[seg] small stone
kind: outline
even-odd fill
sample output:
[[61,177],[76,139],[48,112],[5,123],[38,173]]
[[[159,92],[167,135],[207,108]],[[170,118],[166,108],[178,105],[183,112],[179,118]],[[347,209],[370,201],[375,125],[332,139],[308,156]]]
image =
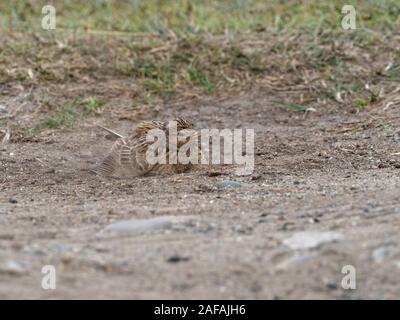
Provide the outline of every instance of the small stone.
[[19,202],[14,198],[10,198],[9,201],[10,203],[15,204]]
[[256,157],[257,156],[264,155],[266,154],[266,152],[258,150],[258,151],[255,152]]
[[292,230],[293,230],[295,226],[295,223],[291,222],[284,222],[280,228],[278,229],[281,230],[285,231]]
[[294,234],[289,238],[284,240],[283,243],[292,249],[296,250],[297,249],[308,249],[317,247],[319,244],[329,242],[340,239],[343,236],[340,233],[331,231],[322,232],[316,231],[306,231],[304,232],[299,232]]
[[117,214],[113,209],[109,209],[107,212],[108,215],[116,215]]
[[208,172],[205,174],[209,177],[214,177],[224,175],[224,173],[222,172],[214,171],[210,171],[212,172]]
[[175,224],[181,224],[187,222],[193,218],[193,216],[159,216],[159,217],[147,219],[141,219],[123,220],[107,225],[104,229],[104,231],[109,232],[136,234],[144,232],[162,229],[168,228]]
[[378,248],[373,251],[372,256],[373,260],[377,263],[382,263],[387,255],[389,254],[389,249],[387,246],[383,246]]
[[174,255],[170,256],[167,260],[167,262],[172,263],[177,263],[187,261],[191,259],[189,257],[185,257],[178,255]]
[[147,219],[124,220],[116,222],[106,226],[105,231],[111,231],[121,233],[137,233],[154,230],[165,228],[171,226],[172,222],[171,217],[162,216],[164,217],[160,217]]
[[314,224],[314,223],[318,223],[319,221],[319,219],[317,218],[310,218],[309,221],[309,223]]
[[202,192],[209,192],[213,191],[213,188],[208,186],[209,185],[201,184],[195,189],[195,191]]
[[332,281],[328,281],[330,282],[326,283],[326,287],[331,290],[337,290],[338,288],[338,287],[337,283],[336,283]]
[[233,225],[233,230],[238,233],[241,234],[251,234],[253,230],[253,228],[249,226],[244,226],[239,224],[234,226]]
[[61,243],[54,243],[53,246],[52,246],[55,251],[60,252],[66,252],[70,250],[70,247],[68,245]]
[[224,180],[222,181],[217,183],[216,186],[219,188],[225,188],[236,187],[240,187],[242,184],[239,182],[231,180]]
[[383,163],[379,163],[378,166],[379,169],[387,168],[388,166],[386,163],[382,162]]
[[25,273],[26,271],[21,264],[16,261],[12,260],[9,260],[4,263],[0,265],[0,274],[20,275]]

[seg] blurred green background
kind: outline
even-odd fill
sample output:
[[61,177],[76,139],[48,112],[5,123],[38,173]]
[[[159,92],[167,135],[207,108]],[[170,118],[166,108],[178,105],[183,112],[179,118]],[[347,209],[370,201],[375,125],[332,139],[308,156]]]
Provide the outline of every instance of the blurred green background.
[[354,5],[357,11],[358,21],[362,27],[379,28],[393,28],[395,22],[399,22],[400,0],[330,1],[310,0],[306,1],[262,0],[222,0],[218,1],[206,0],[96,0],[88,1],[66,0],[62,1],[18,0],[1,1],[0,8],[0,27],[5,28],[23,28],[28,26],[34,28],[40,28],[41,12],[42,5],[53,4],[57,10],[57,28],[75,28],[132,32],[153,32],[162,33],[171,30],[175,32],[197,32],[201,31],[216,32],[222,32],[228,29],[234,31],[246,31],[273,26],[278,28],[297,27],[323,24],[332,27],[336,27],[341,18],[340,12],[343,5],[347,4]]

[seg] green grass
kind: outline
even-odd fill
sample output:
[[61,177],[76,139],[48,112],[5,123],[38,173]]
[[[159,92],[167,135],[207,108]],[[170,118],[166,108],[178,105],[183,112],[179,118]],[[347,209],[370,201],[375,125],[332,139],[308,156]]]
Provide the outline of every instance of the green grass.
[[207,74],[207,73],[201,71],[193,68],[188,68],[187,71],[191,81],[195,86],[199,86],[203,88],[208,93],[212,91],[214,87],[209,78]]
[[361,98],[357,98],[355,101],[356,107],[360,109],[362,109],[367,106],[367,101],[365,99]]
[[[57,12],[57,24],[60,28],[108,30],[127,32],[152,32],[167,34],[171,29],[175,32],[197,32],[203,30],[210,32],[222,32],[226,29],[238,31],[255,30],[260,30],[265,27],[275,26],[280,29],[301,25],[332,26],[337,25],[341,18],[340,11],[343,4],[350,4],[355,6],[358,13],[358,21],[363,27],[390,26],[395,22],[399,20],[400,6],[397,0],[365,1],[326,1],[310,0],[306,1],[254,0],[168,0],[164,1],[154,0],[95,0],[89,1],[67,0],[54,2]],[[15,0],[13,1],[3,1],[0,5],[0,26],[18,28],[28,26],[40,27],[41,7],[49,1],[38,0],[24,1]]]
[[83,109],[83,113],[84,115],[93,114],[99,114],[101,110],[102,107],[104,106],[105,102],[93,96],[91,96],[86,99],[82,101]]
[[133,66],[129,66],[129,63],[127,67],[133,70],[129,73],[134,77],[143,79],[142,84],[145,91],[151,94],[156,93],[164,96],[175,92],[175,71],[173,65],[168,62],[161,61],[161,64],[158,60],[148,59],[148,60],[140,58],[133,62]]
[[101,110],[105,103],[97,98],[92,96],[91,96],[81,101],[75,101],[77,100],[68,101],[62,105],[57,107],[55,111],[51,113],[51,115],[46,117],[37,127],[36,129],[45,128],[51,128],[51,129],[63,127],[68,127],[72,126],[89,115],[99,115]]
[[57,128],[66,126],[70,126],[74,123],[78,116],[77,109],[77,108],[74,102],[69,102],[64,105],[57,108],[56,112],[52,115],[45,118],[40,127],[47,128]]
[[[70,126],[86,117],[100,115],[109,100],[118,97],[130,97],[126,105],[136,105],[138,110],[148,111],[155,105],[167,104],[172,99],[184,100],[203,95],[234,95],[238,93],[253,92],[274,97],[290,112],[303,112],[310,107],[337,106],[341,108],[366,109],[384,98],[379,93],[390,94],[400,79],[400,66],[398,42],[400,26],[398,1],[334,1],[224,0],[218,1],[160,0],[97,0],[85,2],[76,0],[56,1],[57,28],[54,32],[40,29],[41,8],[47,1],[36,0],[24,1],[0,2],[0,36],[0,85],[36,89],[48,89],[49,94],[35,102],[43,112],[40,125],[49,129]],[[357,31],[346,31],[341,28],[341,9],[344,4],[354,4],[357,12]],[[59,108],[47,107],[46,98]]]

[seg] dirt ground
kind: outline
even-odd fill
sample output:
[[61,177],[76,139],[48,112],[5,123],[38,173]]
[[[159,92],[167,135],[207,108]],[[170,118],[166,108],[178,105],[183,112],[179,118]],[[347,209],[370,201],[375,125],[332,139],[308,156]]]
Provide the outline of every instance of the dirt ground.
[[[256,132],[255,172],[249,177],[236,177],[231,166],[210,168],[178,175],[141,177],[127,180],[105,178],[91,174],[86,170],[99,160],[112,143],[95,124],[102,124],[121,132],[127,132],[135,122],[97,118],[75,129],[47,131],[33,141],[16,141],[0,147],[0,298],[57,299],[102,298],[157,299],[311,299],[388,299],[400,298],[400,205],[400,119],[397,107],[374,109],[353,114],[342,110],[311,112],[306,118],[302,112],[293,112],[277,107],[271,98],[256,92],[227,99],[197,99],[190,105],[176,103],[168,104],[155,115],[157,119],[167,120],[179,115],[191,118],[198,128],[254,128]],[[127,234],[105,232],[105,227],[120,220],[153,218],[160,216],[184,217],[167,227],[146,232]],[[332,231],[341,235],[337,239],[306,248],[291,248],[286,242],[297,232]],[[57,278],[56,290],[44,290],[41,286],[43,265],[55,265]],[[344,290],[341,285],[344,265],[353,265],[356,270],[356,290]],[[217,183],[228,179],[240,182],[235,187],[219,188]],[[142,118],[154,118],[153,114]]]

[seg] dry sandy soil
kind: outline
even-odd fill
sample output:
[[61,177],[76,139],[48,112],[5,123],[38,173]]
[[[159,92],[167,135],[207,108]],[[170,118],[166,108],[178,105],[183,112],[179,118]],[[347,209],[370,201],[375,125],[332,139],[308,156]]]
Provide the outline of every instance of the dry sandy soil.
[[[400,119],[397,107],[361,111],[357,114],[348,114],[342,110],[311,113],[305,118],[303,113],[294,113],[275,106],[272,100],[257,93],[224,99],[199,99],[191,105],[169,104],[155,116],[166,121],[179,114],[195,121],[198,128],[254,128],[256,132],[255,172],[249,177],[237,177],[230,166],[210,168],[178,175],[141,177],[127,180],[105,178],[90,174],[86,169],[94,165],[112,143],[95,124],[102,124],[124,133],[135,123],[101,118],[74,129],[47,131],[32,141],[15,141],[0,147],[0,298],[77,299],[125,298],[142,299],[166,298],[177,299],[215,298],[266,299],[316,298],[329,299],[400,298],[400,233]],[[171,225],[141,233],[108,232],[105,227],[120,220],[153,218],[171,215]],[[307,232],[312,235],[325,235],[329,230],[339,236],[335,239],[309,245],[298,242],[299,248],[288,245],[290,239],[299,232]],[[55,265],[57,277],[56,290],[44,290],[41,286],[43,265]],[[342,289],[342,269],[346,264],[356,267],[356,290]],[[217,185],[224,180],[238,181],[239,185],[224,188]]]

